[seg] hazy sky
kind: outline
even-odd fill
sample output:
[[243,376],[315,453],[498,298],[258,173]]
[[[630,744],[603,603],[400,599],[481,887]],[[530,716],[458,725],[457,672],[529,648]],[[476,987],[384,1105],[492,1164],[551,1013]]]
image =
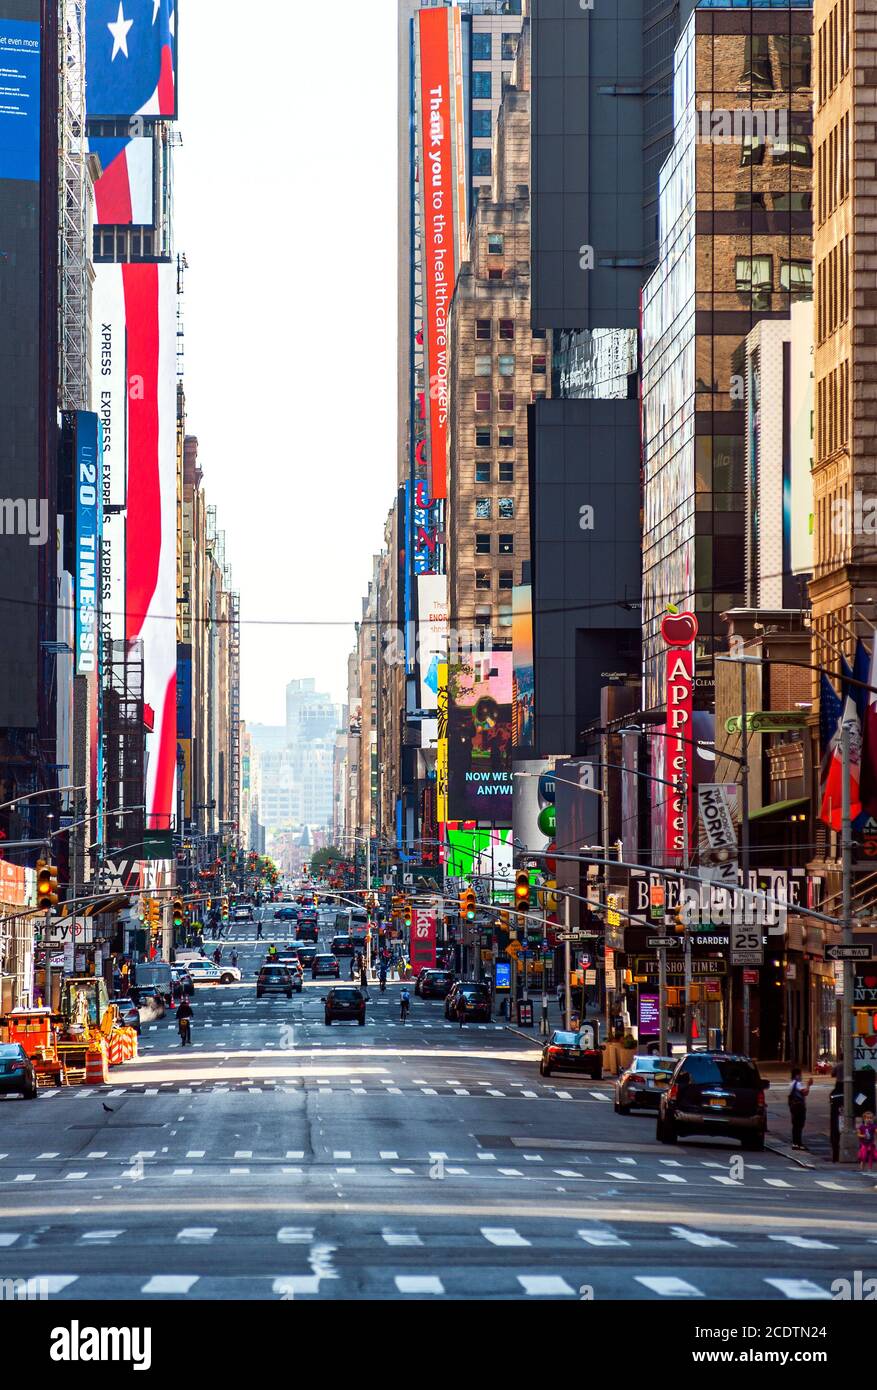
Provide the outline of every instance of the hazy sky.
[[310,675],[339,702],[346,696],[346,664],[374,551],[379,549],[395,483],[396,5],[391,0],[258,0],[242,8],[238,0],[181,0],[179,47],[180,135],[175,178],[176,241],[190,262],[185,281],[185,378],[188,430],[198,437],[208,501],[217,505],[243,613],[242,714],[248,721],[283,723],[287,680]]

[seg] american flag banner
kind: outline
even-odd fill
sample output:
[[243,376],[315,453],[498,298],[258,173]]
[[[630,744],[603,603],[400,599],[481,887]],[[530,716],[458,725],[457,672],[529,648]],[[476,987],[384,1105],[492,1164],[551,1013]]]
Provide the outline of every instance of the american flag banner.
[[173,263],[139,263],[114,266],[123,279],[127,337],[128,457],[126,543],[126,641],[143,640],[148,759],[146,800],[149,829],[169,830],[175,807],[176,751],[176,280]]
[[154,148],[152,136],[147,134],[129,139],[122,137],[89,137],[89,151],[99,156],[102,172],[95,184],[96,222],[101,225],[130,226],[146,226],[154,224]]
[[86,105],[88,120],[128,120],[136,115],[146,119],[174,119],[177,114],[176,53],[176,0],[88,0],[86,11]]

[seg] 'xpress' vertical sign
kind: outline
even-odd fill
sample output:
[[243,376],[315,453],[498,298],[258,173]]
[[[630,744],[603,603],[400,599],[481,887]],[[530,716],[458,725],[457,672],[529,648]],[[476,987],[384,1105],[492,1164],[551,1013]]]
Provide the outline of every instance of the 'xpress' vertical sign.
[[98,668],[99,633],[98,628],[100,565],[103,508],[100,445],[100,428],[97,414],[77,411],[74,490],[75,508],[75,541],[76,621],[75,634],[77,675],[96,672]]

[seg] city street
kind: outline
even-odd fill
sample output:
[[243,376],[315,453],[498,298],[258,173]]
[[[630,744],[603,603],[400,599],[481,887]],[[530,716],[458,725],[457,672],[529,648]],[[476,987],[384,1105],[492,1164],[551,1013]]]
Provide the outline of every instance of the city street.
[[654,1119],[613,1113],[611,1080],[538,1077],[538,1048],[500,1024],[446,1024],[441,1002],[413,999],[410,1022],[398,1023],[399,985],[370,986],[367,1026],[323,1023],[320,1001],[328,982],[306,982],[302,996],[256,1000],[252,978],[265,947],[251,926],[236,944],[245,973],[242,985],[196,988],[192,1050],[181,1050],[172,1015],[144,1027],[140,1060],[117,1071],[111,1085],[40,1091],[38,1103],[0,1100],[0,1276],[46,1279],[52,1298],[406,1298],[665,1298],[768,1299],[831,1298],[831,1281],[871,1267],[877,1242],[877,1213],[868,1215],[874,1181],[848,1169],[805,1168],[774,1152],[744,1157],[734,1143],[694,1139],[670,1150],[654,1142]]

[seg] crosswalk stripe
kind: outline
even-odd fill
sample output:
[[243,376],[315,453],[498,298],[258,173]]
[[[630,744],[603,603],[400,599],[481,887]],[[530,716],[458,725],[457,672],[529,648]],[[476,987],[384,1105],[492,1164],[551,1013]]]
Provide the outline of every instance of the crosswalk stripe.
[[607,1170],[607,1175],[618,1180],[637,1182],[638,1180],[635,1176],[627,1172],[619,1171]]
[[820,1249],[837,1250],[837,1246],[817,1239],[793,1235],[784,1235],[770,1234],[767,1238],[775,1242],[786,1244],[799,1249]]
[[142,1286],[141,1293],[170,1294],[187,1294],[198,1281],[200,1276],[192,1275],[154,1275]]
[[0,1248],[7,1248],[11,1246],[20,1239],[21,1233],[0,1233]]
[[401,1293],[443,1295],[445,1290],[442,1281],[437,1276],[421,1275],[396,1275],[395,1280],[396,1288]]
[[285,1227],[278,1229],[277,1236],[278,1243],[309,1243],[313,1242],[314,1236],[314,1228]]
[[637,1282],[662,1297],[703,1297],[702,1291],[683,1279],[673,1276],[634,1276]]
[[661,1179],[671,1183],[682,1184],[686,1183],[687,1179],[676,1174],[668,1173],[660,1173],[656,1175]]
[[207,1227],[188,1227],[182,1229],[177,1233],[176,1240],[183,1243],[204,1243],[213,1239],[217,1232],[217,1228]]
[[615,1233],[610,1231],[590,1230],[580,1229],[576,1234],[587,1244],[597,1247],[628,1247],[630,1242],[621,1238]]
[[487,1241],[496,1246],[505,1247],[529,1247],[532,1243],[522,1236],[515,1230],[511,1228],[481,1228],[481,1234]]
[[549,1297],[574,1296],[576,1291],[561,1277],[552,1275],[534,1276],[518,1275],[518,1281],[528,1296],[545,1296]]
[[788,1188],[792,1185],[784,1180],[776,1178],[765,1178],[764,1181],[767,1185],[783,1188]]
[[669,1233],[677,1239],[684,1240],[693,1245],[704,1248],[724,1247],[733,1248],[733,1244],[725,1239],[702,1232],[689,1230],[683,1227],[672,1226]]
[[408,1247],[423,1246],[423,1241],[416,1231],[396,1231],[385,1227],[381,1234],[385,1243],[390,1246],[403,1246]]
[[812,1299],[831,1300],[833,1294],[807,1279],[768,1278],[764,1281],[790,1299]]

